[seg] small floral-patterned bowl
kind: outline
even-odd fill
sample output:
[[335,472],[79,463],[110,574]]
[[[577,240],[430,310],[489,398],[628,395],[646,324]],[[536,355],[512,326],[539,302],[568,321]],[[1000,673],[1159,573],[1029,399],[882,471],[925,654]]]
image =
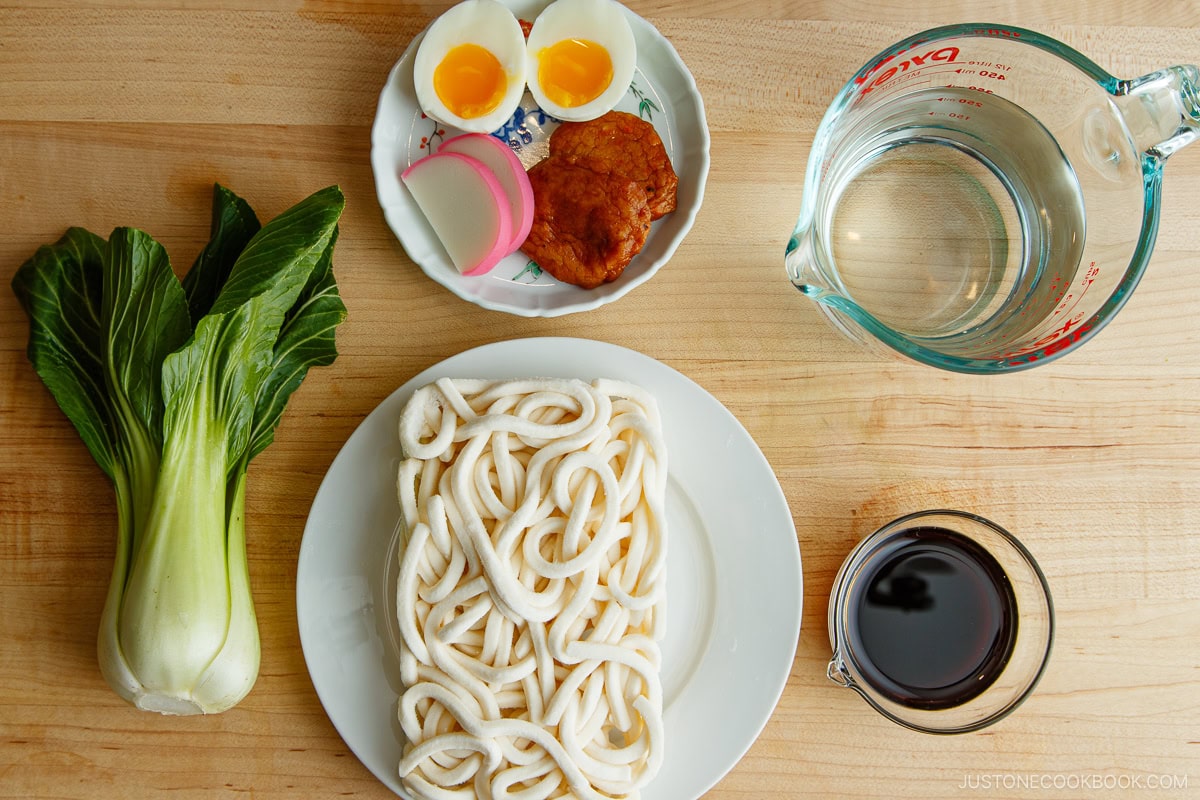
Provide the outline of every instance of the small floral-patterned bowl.
[[[381,93],[373,128],[371,158],[378,198],[386,220],[409,256],[427,275],[463,299],[492,310],[528,317],[549,317],[593,309],[618,299],[650,278],[672,255],[691,227],[702,202],[709,166],[709,134],[702,101],[692,76],[673,47],[650,23],[626,9],[638,48],[637,67],[629,90],[616,108],[639,116],[655,125],[679,178],[677,210],[654,222],[645,245],[617,280],[590,290],[556,281],[520,251],[506,257],[486,275],[461,276],[398,176],[407,166],[437,149],[441,142],[461,132],[424,116],[417,102],[413,81],[413,59],[422,35],[416,36],[392,70]],[[559,122],[540,110],[527,91],[519,108],[503,127],[492,133],[511,147],[527,169],[547,155],[547,139]],[[548,3],[544,0],[504,0],[520,19],[532,21]]]

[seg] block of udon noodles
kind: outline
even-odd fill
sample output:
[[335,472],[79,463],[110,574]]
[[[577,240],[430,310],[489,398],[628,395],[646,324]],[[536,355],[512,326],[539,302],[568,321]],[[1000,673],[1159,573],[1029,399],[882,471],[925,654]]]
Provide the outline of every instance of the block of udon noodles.
[[418,389],[403,409],[398,429],[404,457],[397,471],[402,536],[396,595],[403,689],[397,705],[405,739],[399,771],[404,788],[423,800],[582,798],[635,798],[660,768],[664,752],[659,648],[664,631],[667,455],[656,400],[642,388],[618,380],[536,379],[500,380],[442,379]]

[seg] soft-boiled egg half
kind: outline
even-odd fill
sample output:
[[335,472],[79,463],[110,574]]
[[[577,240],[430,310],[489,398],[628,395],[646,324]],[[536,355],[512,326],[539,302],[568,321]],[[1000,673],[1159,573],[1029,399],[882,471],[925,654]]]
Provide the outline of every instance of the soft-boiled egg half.
[[530,92],[543,111],[561,120],[582,121],[596,118],[612,109],[625,94],[630,85],[636,65],[636,44],[632,30],[621,5],[613,0],[554,0],[535,20],[529,34],[526,48],[528,56],[527,77]]
[[526,79],[526,53],[524,36],[518,21],[511,11],[497,0],[464,0],[441,15],[427,29],[414,57],[414,84],[419,104],[426,114],[438,121],[465,131],[487,133],[500,128],[515,112],[525,91]]

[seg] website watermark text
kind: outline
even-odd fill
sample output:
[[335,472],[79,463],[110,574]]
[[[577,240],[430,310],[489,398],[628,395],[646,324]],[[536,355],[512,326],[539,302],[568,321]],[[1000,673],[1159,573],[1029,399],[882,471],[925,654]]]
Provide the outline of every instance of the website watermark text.
[[1189,775],[1145,773],[1092,773],[991,772],[987,773],[969,773],[963,776],[959,784],[958,789],[977,791],[1054,791],[1058,790],[1077,791],[1126,791],[1145,790],[1183,791],[1189,788]]

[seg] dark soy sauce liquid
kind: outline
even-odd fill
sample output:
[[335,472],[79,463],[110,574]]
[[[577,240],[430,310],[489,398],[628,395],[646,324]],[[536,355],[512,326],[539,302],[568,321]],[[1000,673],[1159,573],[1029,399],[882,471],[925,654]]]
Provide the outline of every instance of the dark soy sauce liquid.
[[1007,575],[993,556],[969,538],[940,527],[914,527],[897,532],[883,542],[871,557],[850,597],[849,654],[869,684],[889,699],[912,708],[935,710],[958,706],[983,693],[1001,673],[1011,654],[1017,631],[1016,599]]

